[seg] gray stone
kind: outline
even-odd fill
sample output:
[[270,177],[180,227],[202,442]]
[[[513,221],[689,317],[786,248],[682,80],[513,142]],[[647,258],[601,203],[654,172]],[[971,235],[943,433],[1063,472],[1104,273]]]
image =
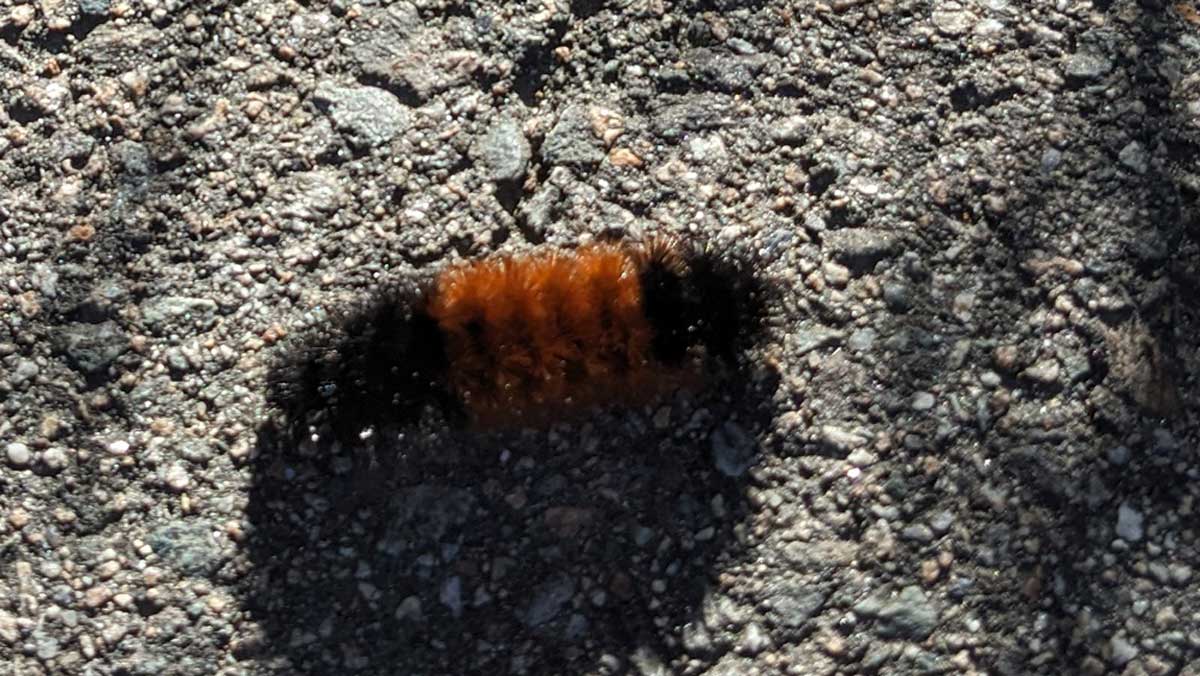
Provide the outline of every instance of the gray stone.
[[923,591],[918,586],[907,586],[895,598],[870,597],[854,606],[853,611],[862,616],[876,619],[875,633],[882,638],[891,639],[923,640],[929,636],[937,625],[939,613]]
[[69,458],[65,450],[60,447],[52,447],[42,452],[40,459],[41,463],[46,470],[51,473],[59,473],[69,465]]
[[736,37],[732,37],[726,40],[726,45],[732,49],[735,52],[742,55],[751,55],[757,53],[757,50],[753,44],[746,40]]
[[191,485],[191,478],[186,468],[181,463],[173,463],[163,470],[162,475],[162,483],[174,492],[183,492]]
[[933,515],[930,521],[930,525],[935,533],[940,535],[947,533],[954,522],[954,516],[950,511],[943,510]]
[[694,82],[702,83],[708,88],[726,92],[734,92],[746,90],[753,85],[757,76],[766,62],[764,55],[737,55],[722,51],[705,48],[696,48],[684,53],[684,59],[687,64],[686,76]]
[[572,613],[569,618],[564,633],[565,638],[569,641],[575,641],[583,638],[586,634],[589,628],[590,624],[586,616],[580,613]]
[[53,152],[60,162],[70,161],[77,166],[84,166],[94,150],[96,143],[95,139],[80,132],[64,130],[53,138],[54,148]]
[[542,583],[534,590],[532,600],[523,615],[523,620],[528,627],[536,627],[551,621],[561,613],[575,593],[575,583],[573,579],[565,575],[561,574]]
[[914,410],[920,412],[927,411],[933,408],[936,402],[934,395],[928,392],[921,391],[915,393],[912,398],[911,405]]
[[1118,466],[1122,466],[1128,463],[1131,456],[1131,452],[1129,448],[1123,445],[1119,445],[1110,449],[1107,453],[1107,457],[1110,463]]
[[689,133],[728,126],[734,124],[733,108],[728,97],[711,94],[683,97],[680,102],[661,106],[651,117],[653,129],[658,136],[668,140],[679,141]]
[[542,157],[550,164],[581,167],[597,164],[605,158],[600,142],[594,134],[587,108],[581,104],[567,107],[561,114],[557,122],[547,135],[541,148]]
[[755,622],[751,622],[746,626],[738,640],[737,649],[739,653],[751,656],[756,655],[767,649],[771,644],[771,639],[762,626]]
[[158,47],[164,42],[164,33],[145,22],[135,22],[117,24],[112,22],[104,24],[87,34],[86,38],[82,39],[73,53],[79,57],[91,62],[92,72],[98,75],[116,75],[127,71],[134,63],[148,58],[153,59]]
[[804,225],[806,229],[813,233],[819,234],[827,231],[828,227],[827,220],[818,212],[813,210],[804,215]]
[[1116,532],[1119,537],[1131,543],[1140,541],[1144,535],[1144,530],[1143,526],[1144,518],[1142,514],[1127,503],[1122,503],[1118,509],[1118,517],[1116,527]]
[[149,148],[144,144],[130,140],[125,140],[115,144],[112,148],[111,153],[121,170],[123,179],[139,183],[154,173],[154,163]]
[[867,268],[884,258],[895,254],[899,248],[899,239],[892,233],[872,228],[853,228],[828,231],[823,236],[823,244],[837,259],[853,268]]
[[934,538],[934,534],[931,528],[923,524],[911,524],[903,529],[901,533],[904,539],[924,543],[930,543]]
[[710,444],[716,468],[724,475],[730,477],[738,477],[744,474],[753,463],[756,452],[756,445],[754,439],[735,423],[730,421],[713,431],[710,437]]
[[201,464],[207,463],[214,455],[213,451],[209,443],[203,439],[199,438],[185,438],[179,441],[178,450],[179,456],[192,463]]
[[1138,174],[1144,174],[1149,170],[1150,156],[1148,152],[1142,144],[1136,141],[1132,141],[1119,152],[1118,158],[1121,164]]
[[865,445],[868,441],[867,437],[856,432],[832,425],[825,425],[820,428],[821,440],[830,449],[843,453],[848,453]]
[[417,8],[407,1],[390,5],[386,10],[366,9],[363,21],[355,22],[368,29],[356,36],[346,52],[351,62],[357,65],[365,76],[420,103],[428,102],[437,94],[459,86],[470,85],[484,63],[484,55],[472,50],[448,48],[447,41],[457,41],[437,29],[428,29]]
[[1123,637],[1118,635],[1111,638],[1110,642],[1111,654],[1110,661],[1115,665],[1119,667],[1123,666],[1135,658],[1139,653],[1138,648]]
[[32,633],[35,641],[35,653],[39,659],[45,661],[53,659],[58,656],[61,650],[61,645],[58,639],[45,633],[40,627]]
[[1023,377],[1043,385],[1052,385],[1058,383],[1061,375],[1061,369],[1057,360],[1052,358],[1048,358],[1039,361],[1029,367],[1022,372]]
[[1091,372],[1091,363],[1086,355],[1075,353],[1069,353],[1062,356],[1061,359],[1068,380],[1073,383],[1085,379]]
[[875,464],[878,460],[878,456],[864,449],[860,448],[850,453],[846,460],[855,467],[866,467]]
[[1097,54],[1086,52],[1080,52],[1070,55],[1067,59],[1065,66],[1065,72],[1068,78],[1078,84],[1082,84],[1100,79],[1112,70],[1112,63],[1106,58]]
[[900,646],[892,644],[875,643],[869,646],[861,660],[860,665],[865,671],[865,673],[875,673],[881,671],[881,667],[895,658]]
[[417,621],[421,620],[423,615],[420,598],[414,595],[410,595],[403,600],[398,606],[395,612],[395,618],[403,620],[412,620]]
[[1179,449],[1179,443],[1170,430],[1163,428],[1157,428],[1152,433],[1154,445],[1153,445],[1155,453],[1173,453]]
[[728,161],[729,153],[726,144],[718,133],[707,135],[696,135],[689,139],[687,143],[688,152],[692,159],[702,164],[721,164]]
[[68,324],[60,328],[56,340],[58,349],[64,354],[72,367],[86,375],[95,375],[105,370],[129,348],[129,338],[117,323],[109,321],[98,324]]
[[824,606],[829,596],[825,592],[806,585],[796,584],[783,584],[772,589],[770,594],[763,597],[770,599],[769,617],[775,625],[795,629],[803,628]]
[[450,610],[452,616],[457,617],[461,616],[463,609],[462,580],[460,576],[452,576],[444,581],[439,592],[439,601]]
[[654,530],[644,526],[639,525],[634,527],[632,533],[635,544],[640,547],[643,547],[650,543],[654,538],[656,534]]
[[875,504],[871,506],[871,513],[878,517],[888,521],[896,521],[900,519],[901,514],[899,508],[894,505],[887,505]]
[[1047,148],[1043,153],[1041,160],[1041,168],[1044,173],[1049,174],[1053,172],[1062,163],[1062,152],[1055,148]]
[[562,191],[552,183],[547,182],[541,185],[531,197],[523,201],[520,207],[520,212],[524,218],[528,229],[541,235],[545,233],[562,207]]
[[944,35],[952,37],[965,34],[970,31],[975,21],[975,17],[966,11],[933,11],[932,16],[932,21],[937,30]]
[[851,334],[847,341],[847,347],[853,350],[863,352],[868,351],[872,348],[877,337],[877,332],[871,328],[862,328]]
[[185,353],[180,347],[172,347],[165,351],[163,355],[163,361],[174,374],[182,374],[191,371],[192,366]]
[[882,287],[883,297],[885,303],[891,311],[898,313],[903,313],[912,308],[913,303],[913,299],[910,288],[906,283],[890,280],[883,283]]
[[100,17],[107,16],[110,10],[111,4],[111,0],[78,0],[78,6],[81,14],[85,16],[96,17]]
[[176,296],[165,296],[150,299],[142,305],[142,320],[147,329],[159,333],[178,326],[190,324],[202,329],[207,329],[214,323],[218,305],[212,299]]
[[349,144],[357,148],[371,148],[384,145],[411,126],[411,112],[393,95],[385,90],[370,86],[352,87],[341,87],[326,83],[318,87],[313,96],[314,103],[330,117],[338,131],[342,133]]
[[797,357],[803,356],[815,350],[836,344],[842,340],[844,334],[842,332],[821,327],[798,327],[793,334],[794,338],[793,351]]
[[323,223],[349,201],[342,179],[336,172],[325,170],[316,170],[295,174],[272,189],[272,198],[281,204],[280,214],[286,217],[313,223]]
[[771,126],[769,133],[770,139],[779,145],[789,145],[798,146],[803,144],[813,132],[805,117],[795,116],[782,120]]
[[155,553],[167,564],[185,575],[204,576],[210,575],[220,568],[223,562],[222,552],[210,535],[211,527],[208,523],[193,521],[178,521],[152,531],[147,538],[147,542]]
[[37,376],[40,370],[36,362],[30,359],[22,358],[17,361],[8,381],[15,386],[19,386],[28,382]]
[[524,178],[528,164],[531,158],[531,149],[520,125],[513,119],[504,117],[492,126],[476,144],[476,153],[486,170],[488,176],[492,181],[507,182],[517,182]]

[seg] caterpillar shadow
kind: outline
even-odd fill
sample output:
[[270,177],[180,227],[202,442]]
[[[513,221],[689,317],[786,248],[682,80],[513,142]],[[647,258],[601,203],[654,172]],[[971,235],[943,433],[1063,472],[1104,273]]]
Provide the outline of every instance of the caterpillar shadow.
[[748,508],[744,491],[759,449],[755,441],[770,422],[775,376],[738,369],[694,395],[680,392],[649,407],[605,410],[539,431],[465,432],[433,412],[415,427],[384,429],[357,444],[323,441],[340,422],[329,420],[296,438],[296,420],[281,416],[261,427],[247,511],[252,527],[247,550],[256,572],[248,582],[249,607],[261,630],[236,646],[239,656],[285,673],[619,673],[632,661],[668,665],[684,660],[678,629],[697,619],[704,596],[724,561],[736,558]]

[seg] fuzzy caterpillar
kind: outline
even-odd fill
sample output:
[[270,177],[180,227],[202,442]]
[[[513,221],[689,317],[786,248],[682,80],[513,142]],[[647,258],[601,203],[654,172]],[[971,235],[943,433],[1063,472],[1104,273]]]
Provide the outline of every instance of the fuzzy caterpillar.
[[733,364],[740,349],[749,344],[761,329],[765,286],[743,264],[712,249],[687,246],[676,240],[658,238],[640,242],[602,242],[571,249],[541,248],[525,254],[487,257],[445,268],[417,289],[387,291],[338,319],[336,329],[301,349],[292,349],[272,373],[269,401],[288,416],[292,426],[307,425],[315,411],[325,411],[339,436],[357,434],[369,426],[414,423],[427,406],[440,406],[448,420],[484,427],[529,425],[594,406],[644,402],[670,388],[696,382],[705,371]]

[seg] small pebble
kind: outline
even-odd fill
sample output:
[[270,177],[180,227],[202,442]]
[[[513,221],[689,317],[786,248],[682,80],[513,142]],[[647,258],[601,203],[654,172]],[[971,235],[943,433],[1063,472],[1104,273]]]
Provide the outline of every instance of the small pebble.
[[905,539],[925,543],[931,542],[934,538],[934,533],[929,527],[923,524],[912,524],[903,529],[902,534]]
[[87,590],[84,594],[84,604],[89,608],[94,609],[103,606],[111,598],[112,593],[106,586],[98,585]]
[[8,517],[8,521],[14,530],[20,530],[30,522],[30,516],[28,512],[20,507],[16,507],[9,512]]
[[930,559],[923,561],[920,567],[920,576],[924,584],[931,585],[937,581],[941,573],[941,569],[936,560]]
[[1125,446],[1121,445],[1111,448],[1107,453],[1107,457],[1110,463],[1120,466],[1124,465],[1130,461],[1130,449]]
[[174,491],[181,492],[187,489],[190,484],[190,476],[182,464],[176,463],[170,466],[166,471],[164,477],[164,481],[167,486]]
[[1001,371],[1008,372],[1013,370],[1019,362],[1020,356],[1019,348],[1014,345],[1005,345],[996,348],[993,357],[994,362],[997,368]]
[[860,351],[866,351],[871,349],[874,344],[877,334],[875,330],[870,328],[864,328],[856,331],[848,338],[847,345],[851,350]]
[[1130,543],[1140,541],[1144,535],[1143,526],[1144,518],[1142,514],[1127,503],[1123,503],[1119,506],[1118,513],[1118,518],[1116,528],[1117,535],[1121,538]]
[[45,465],[46,469],[53,473],[58,473],[67,467],[69,460],[65,450],[59,447],[52,447],[41,454],[41,462]]
[[954,515],[948,511],[942,511],[935,514],[930,521],[930,525],[935,533],[940,535],[948,532],[954,521]]
[[1124,666],[1138,655],[1138,648],[1120,636],[1114,636],[1110,641],[1110,647],[1112,652],[1110,660],[1113,664],[1119,667]]
[[28,446],[19,442],[11,442],[6,447],[6,458],[9,464],[15,468],[23,468],[28,466],[32,460],[32,453]]
[[883,293],[883,299],[890,310],[897,313],[903,313],[908,311],[913,306],[913,300],[912,295],[908,286],[902,283],[892,281],[888,281],[882,285]]
[[926,411],[931,409],[935,404],[935,398],[930,392],[918,392],[913,396],[911,405],[914,411]]
[[1061,372],[1060,366],[1056,360],[1052,359],[1046,359],[1036,363],[1023,371],[1022,375],[1029,379],[1041,384],[1048,385],[1058,382]]
[[1102,661],[1093,656],[1088,656],[1081,661],[1079,672],[1084,676],[1102,676],[1105,672],[1105,667]]
[[1185,564],[1171,564],[1169,567],[1170,578],[1174,583],[1182,586],[1186,584],[1191,580],[1193,573],[1191,567]]
[[439,592],[439,599],[444,606],[449,610],[454,617],[460,616],[462,612],[464,604],[462,594],[462,579],[458,576],[452,576],[444,581]]
[[739,640],[738,649],[741,654],[751,656],[759,654],[770,646],[771,642],[770,637],[760,625],[755,622],[751,622],[745,628]]
[[856,467],[866,467],[874,464],[879,461],[877,456],[863,448],[859,448],[850,453],[847,457],[847,462]]
[[823,267],[823,272],[826,282],[831,286],[838,288],[843,288],[849,283],[850,277],[850,272],[848,267],[835,262],[828,262]]

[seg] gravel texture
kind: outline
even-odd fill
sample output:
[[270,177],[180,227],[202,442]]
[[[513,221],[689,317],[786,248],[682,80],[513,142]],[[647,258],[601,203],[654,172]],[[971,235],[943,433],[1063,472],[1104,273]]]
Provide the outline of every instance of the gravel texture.
[[[1125,0],[796,1],[290,2],[271,0],[43,0],[0,4],[0,665],[22,675],[497,674],[1200,674],[1197,501],[1200,490],[1200,12],[1193,1]],[[766,343],[750,354],[750,381],[530,431],[486,435],[446,430],[437,423],[381,433],[350,449],[319,441],[288,445],[264,432],[266,375],[275,351],[376,286],[473,255],[647,232],[688,235],[748,257],[779,286]]]

